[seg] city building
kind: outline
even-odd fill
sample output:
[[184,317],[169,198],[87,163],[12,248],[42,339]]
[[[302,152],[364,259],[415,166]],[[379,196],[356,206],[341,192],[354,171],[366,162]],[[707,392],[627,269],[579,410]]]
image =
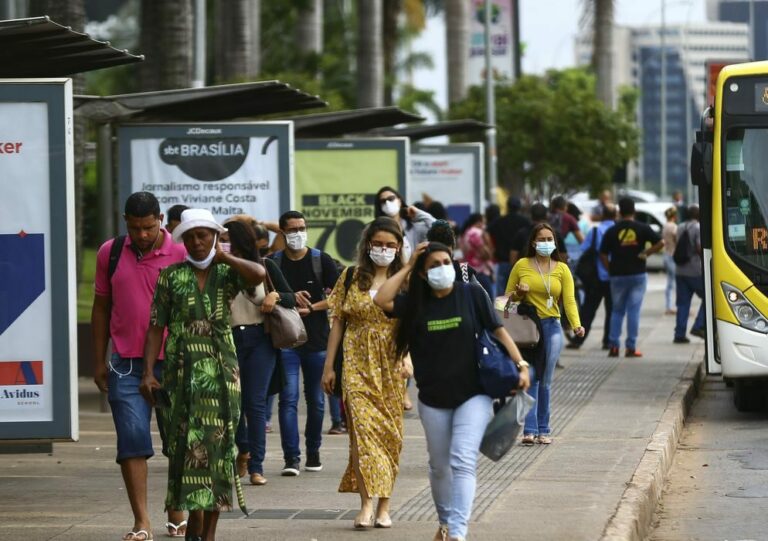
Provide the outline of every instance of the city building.
[[750,58],[756,60],[768,60],[768,26],[766,22],[768,18],[768,0],[707,0],[707,16],[710,21],[735,22],[747,24],[751,28],[750,41]]
[[[664,30],[666,113],[666,193],[661,193],[662,176],[661,169],[661,108],[662,52],[660,26],[626,27],[614,27],[612,83],[615,104],[620,87],[630,85],[639,89],[638,122],[641,131],[640,158],[630,169],[628,180],[631,185],[656,192],[666,199],[676,189],[693,196],[689,178],[689,155],[693,137],[706,102],[706,64],[711,61],[739,62],[749,60],[749,33],[747,24],[722,22],[666,26]],[[591,57],[591,36],[585,32],[578,37],[575,49],[578,63],[582,65],[589,64]]]

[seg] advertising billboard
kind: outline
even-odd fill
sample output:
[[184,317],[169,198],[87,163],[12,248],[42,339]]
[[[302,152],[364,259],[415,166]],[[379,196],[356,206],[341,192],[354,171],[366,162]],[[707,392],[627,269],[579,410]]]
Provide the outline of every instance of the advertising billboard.
[[445,206],[450,218],[458,223],[463,223],[470,213],[483,211],[484,191],[483,160],[485,146],[481,143],[467,143],[461,144],[429,145],[413,145],[410,155],[410,175],[408,187],[408,200],[412,202],[420,199],[425,195]]
[[409,139],[405,138],[382,138],[376,139],[296,140],[295,159],[296,174],[294,208],[304,214],[308,223],[308,245],[325,251],[345,264],[353,264],[357,245],[364,226],[374,219],[375,195],[382,186],[391,186],[403,194],[407,193]]
[[[491,0],[491,63],[494,77],[498,79],[511,79],[514,74],[514,36],[512,0]],[[485,0],[467,0],[472,2],[471,7],[470,44],[468,74],[468,86],[484,84],[485,78]]]
[[3,187],[0,202],[0,440],[66,440],[78,438],[76,313],[72,85],[69,79],[0,80],[0,168]]
[[234,214],[249,214],[261,220],[275,220],[290,206],[293,175],[292,166],[293,131],[291,122],[258,122],[260,123],[146,124],[123,125],[118,128],[120,202],[124,201],[132,192],[149,191],[156,195],[164,212],[171,206],[178,204],[210,210],[219,222]]

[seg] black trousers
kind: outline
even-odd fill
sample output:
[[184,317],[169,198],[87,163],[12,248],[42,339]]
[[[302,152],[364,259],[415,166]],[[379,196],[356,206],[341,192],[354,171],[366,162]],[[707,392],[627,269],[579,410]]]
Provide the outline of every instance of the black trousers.
[[609,281],[598,281],[597,283],[584,287],[585,296],[580,311],[580,315],[581,323],[585,330],[585,334],[583,338],[576,337],[574,341],[579,344],[583,343],[589,334],[594,319],[597,311],[604,298],[605,302],[605,317],[602,341],[603,346],[607,346],[609,342],[608,338],[610,329],[610,320],[612,309],[612,301],[610,283]]

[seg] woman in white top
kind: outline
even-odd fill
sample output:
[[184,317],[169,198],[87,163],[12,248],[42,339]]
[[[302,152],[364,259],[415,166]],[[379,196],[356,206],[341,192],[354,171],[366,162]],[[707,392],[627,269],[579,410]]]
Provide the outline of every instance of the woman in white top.
[[673,296],[675,287],[675,263],[673,257],[677,241],[677,208],[671,207],[664,212],[667,220],[662,230],[662,238],[664,242],[664,250],[663,254],[665,270],[667,275],[667,280],[665,292],[665,314],[675,314],[675,300]]
[[404,235],[403,248],[403,260],[408,261],[413,250],[419,244],[425,241],[427,232],[436,219],[429,213],[421,210],[414,206],[408,206],[400,194],[394,189],[388,186],[384,186],[376,194],[374,217],[387,216],[397,221],[400,225]]

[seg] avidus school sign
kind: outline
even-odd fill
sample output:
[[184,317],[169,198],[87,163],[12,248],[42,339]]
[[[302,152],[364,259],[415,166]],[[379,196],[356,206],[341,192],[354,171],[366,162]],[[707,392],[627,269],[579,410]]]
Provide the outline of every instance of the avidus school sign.
[[157,196],[164,211],[176,204],[209,209],[219,221],[235,214],[249,214],[263,220],[276,220],[282,212],[289,209],[293,180],[292,159],[293,145],[292,122],[264,122],[262,123],[125,125],[118,129],[120,156],[120,199],[125,200],[129,194],[138,191],[150,191]]

